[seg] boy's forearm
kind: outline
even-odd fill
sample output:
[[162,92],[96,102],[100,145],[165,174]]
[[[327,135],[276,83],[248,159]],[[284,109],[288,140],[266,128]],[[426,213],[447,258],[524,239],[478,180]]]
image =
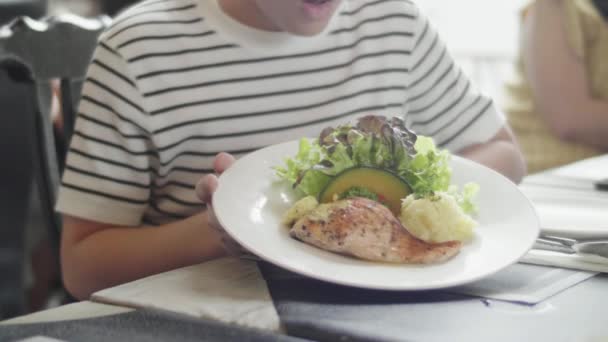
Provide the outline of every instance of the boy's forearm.
[[98,231],[73,244],[70,248],[62,248],[62,267],[66,286],[73,295],[80,299],[86,299],[94,292],[108,287],[138,279],[143,277],[219,257],[225,254],[219,235],[216,231],[206,225],[205,212],[183,220],[158,227],[123,227],[109,228]]

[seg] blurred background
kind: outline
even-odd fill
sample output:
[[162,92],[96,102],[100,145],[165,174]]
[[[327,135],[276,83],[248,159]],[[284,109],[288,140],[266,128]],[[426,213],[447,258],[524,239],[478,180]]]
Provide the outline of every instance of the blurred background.
[[460,0],[456,1],[434,0],[421,0],[416,3],[424,10],[443,38],[453,56],[467,75],[473,80],[481,91],[494,98],[500,106],[504,99],[503,94],[504,82],[509,80],[518,51],[519,17],[519,11],[530,1],[522,0],[511,0],[507,1],[491,0]]
[[[518,22],[518,12],[526,1],[522,0],[461,0],[457,1],[437,0],[419,0],[418,3],[430,18],[442,36],[453,56],[479,89],[494,98],[500,105],[503,100],[503,89],[505,81],[510,77],[517,52]],[[0,247],[0,320],[16,315],[59,305],[63,299],[53,295],[53,290],[59,285],[57,256],[53,252],[46,240],[45,226],[42,221],[35,187],[32,185],[25,229],[25,240],[24,263],[18,271],[8,272],[9,267],[14,266],[14,258]],[[0,0],[0,24],[5,24],[18,15],[25,15],[36,18],[51,15],[70,13],[86,17],[93,17],[104,13],[112,16],[134,1],[118,0]],[[8,307],[8,301],[15,302],[15,296],[25,293],[20,308]],[[10,192],[5,188],[0,188],[0,200],[11,200]],[[5,226],[0,229],[18,229],[5,222]],[[0,97],[3,97],[1,82],[0,78]],[[5,114],[3,120],[9,120]],[[7,177],[4,173],[0,177]]]

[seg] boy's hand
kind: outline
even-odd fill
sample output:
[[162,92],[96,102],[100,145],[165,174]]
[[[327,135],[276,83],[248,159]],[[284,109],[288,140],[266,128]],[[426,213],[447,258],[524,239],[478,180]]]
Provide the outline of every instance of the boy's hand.
[[217,176],[221,174],[234,163],[235,159],[231,154],[221,152],[217,155],[214,161],[214,169],[216,174],[210,174],[206,175],[200,179],[196,186],[196,191],[197,195],[204,204],[206,204],[208,211],[208,224],[219,232],[221,237],[221,240],[228,253],[235,255],[243,254],[245,250],[227,234],[216,218],[212,205],[212,198],[218,184],[218,180]]

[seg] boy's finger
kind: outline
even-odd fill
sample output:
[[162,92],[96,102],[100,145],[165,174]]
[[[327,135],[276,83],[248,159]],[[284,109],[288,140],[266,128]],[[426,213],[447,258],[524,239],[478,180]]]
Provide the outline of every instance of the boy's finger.
[[210,204],[209,203],[207,207],[208,213],[208,218],[210,223],[215,229],[220,231],[221,233],[223,230],[217,219],[217,218],[213,209],[213,206]]
[[209,174],[201,178],[197,184],[195,190],[197,195],[202,202],[207,204],[211,203],[212,194],[216,190],[218,183],[217,176]]
[[221,174],[222,173],[227,169],[235,162],[235,158],[231,155],[227,153],[223,152],[221,152],[215,157],[214,164],[214,169],[217,174]]
[[212,226],[216,228],[220,234],[221,243],[226,251],[231,255],[236,256],[243,254],[246,250],[241,246],[226,232],[218,221],[214,211],[212,205],[208,205],[209,214],[209,221],[212,225]]

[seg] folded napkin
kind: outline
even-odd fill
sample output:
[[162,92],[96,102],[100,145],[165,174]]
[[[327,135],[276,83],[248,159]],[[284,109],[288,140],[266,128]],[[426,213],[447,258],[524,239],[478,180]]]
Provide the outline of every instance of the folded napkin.
[[280,331],[280,321],[268,291],[267,286],[255,262],[233,258],[224,258],[198,265],[187,267],[148,277],[129,283],[97,292],[92,297],[93,301],[138,308],[151,308],[171,311],[198,317],[213,319],[224,322],[276,332]]
[[542,174],[528,177],[520,184],[520,188],[533,204],[539,217],[541,228],[543,234],[554,235],[579,239],[587,239],[608,238],[608,192],[594,190],[591,181],[586,181],[558,178],[553,174]]
[[586,159],[550,170],[553,173],[559,176],[571,177],[595,181],[608,178],[608,153],[603,155]]
[[541,229],[544,234],[550,234],[580,239],[608,238],[608,191],[599,191],[595,189],[594,182],[604,178],[608,178],[608,155],[592,158],[526,177],[519,187],[532,202],[540,219]]

